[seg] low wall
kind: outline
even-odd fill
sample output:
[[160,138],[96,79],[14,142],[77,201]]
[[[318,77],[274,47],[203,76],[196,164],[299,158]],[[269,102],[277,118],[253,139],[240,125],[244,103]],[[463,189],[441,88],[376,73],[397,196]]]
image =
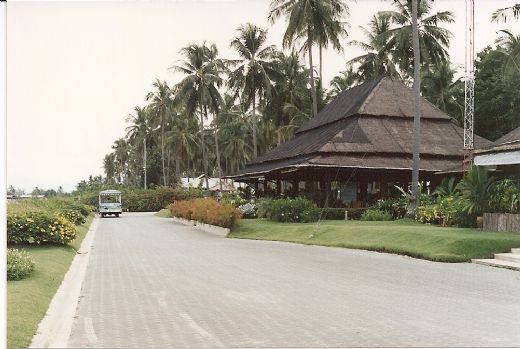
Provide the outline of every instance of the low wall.
[[483,229],[486,230],[502,232],[511,232],[520,233],[520,214],[498,213],[483,213]]
[[193,220],[189,220],[181,218],[175,217],[173,217],[173,221],[181,224],[194,227],[196,229],[209,233],[219,236],[221,236],[226,237],[228,233],[229,235],[230,230],[229,228],[225,228],[204,223]]

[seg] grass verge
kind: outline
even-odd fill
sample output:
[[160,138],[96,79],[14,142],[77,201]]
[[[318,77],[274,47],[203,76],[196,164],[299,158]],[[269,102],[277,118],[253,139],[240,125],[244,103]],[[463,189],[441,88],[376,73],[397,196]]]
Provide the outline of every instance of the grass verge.
[[44,316],[53,297],[60,285],[75,255],[75,251],[79,249],[93,219],[95,215],[90,215],[84,224],[77,227],[76,239],[66,246],[50,245],[31,246],[27,245],[18,245],[14,247],[27,251],[33,258],[36,264],[34,272],[26,279],[7,282],[7,348],[24,348],[29,346],[40,322]]
[[489,232],[472,229],[426,225],[408,220],[385,222],[346,221],[324,221],[319,224],[319,229],[315,223],[278,223],[263,219],[243,219],[239,224],[228,236],[232,238],[237,238],[293,242],[302,244],[352,248],[407,255],[412,257],[443,262],[467,262],[474,258],[493,258],[493,253],[508,252],[511,248],[520,247],[520,234],[508,233]]
[[169,209],[163,209],[155,213],[155,216],[163,218],[170,218],[172,217],[171,213]]

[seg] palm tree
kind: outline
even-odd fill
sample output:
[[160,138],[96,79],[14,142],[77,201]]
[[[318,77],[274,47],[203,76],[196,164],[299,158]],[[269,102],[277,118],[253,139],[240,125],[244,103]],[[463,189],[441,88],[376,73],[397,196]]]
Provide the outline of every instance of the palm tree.
[[115,157],[115,153],[110,153],[106,155],[105,156],[103,162],[104,171],[106,176],[107,183],[111,184],[112,182],[113,184],[116,174]]
[[329,91],[327,95],[327,99],[330,100],[334,99],[337,95],[343,91],[348,89],[358,84],[361,79],[358,73],[354,72],[353,68],[350,64],[346,70],[341,72],[330,81],[330,87]]
[[392,48],[389,44],[389,37],[385,34],[391,29],[391,18],[388,14],[379,13],[374,15],[369,23],[369,28],[360,27],[367,39],[367,42],[362,42],[355,40],[349,41],[346,45],[358,47],[367,52],[360,56],[354,58],[347,62],[347,66],[351,67],[358,64],[357,71],[361,82],[373,79],[381,75],[388,75],[400,79],[401,77],[392,55]]
[[418,0],[411,0],[411,22],[413,57],[413,79],[414,101],[414,132],[413,155],[412,184],[412,197],[410,209],[410,215],[415,216],[419,203],[420,196],[419,189],[419,180],[420,146],[421,141],[420,126],[421,113],[420,104],[420,88],[421,84],[420,79],[420,50],[419,27],[418,23],[419,19],[419,15]]
[[464,107],[463,103],[464,90],[464,86],[460,78],[455,80],[454,79],[455,72],[451,67],[449,61],[438,64],[434,69],[426,72],[422,79],[422,84],[421,88],[423,96],[447,114],[454,118],[458,124],[461,124],[463,120]]
[[344,24],[341,20],[342,16],[348,14],[348,8],[342,0],[272,0],[271,3],[268,18],[272,23],[284,14],[288,22],[286,31],[283,38],[283,47],[291,47],[295,41],[305,38],[305,43],[302,48],[307,50],[309,61],[309,77],[311,88],[313,117],[317,116],[317,99],[314,78],[314,73],[312,51],[312,47],[314,43],[318,43],[322,45],[331,43],[334,48],[340,49],[341,45],[339,41],[340,36],[346,34]]
[[511,71],[516,71],[520,72],[520,35],[515,36],[510,30],[504,30],[506,29],[498,31],[505,35],[498,38],[495,42],[500,47],[502,52],[507,58],[506,67],[505,65],[506,70]]
[[[453,23],[455,19],[451,11],[443,11],[430,15],[432,4],[432,0],[418,0],[417,17],[418,25],[420,54],[422,59],[421,66],[425,68],[447,60],[449,57],[447,50],[449,46],[452,35],[450,31],[438,25],[442,23]],[[392,50],[395,60],[399,60],[398,66],[403,73],[407,73],[409,77],[413,77],[413,61],[414,57],[412,39],[412,0],[395,0],[393,3],[398,11],[386,11],[380,12],[381,15],[390,17],[391,23],[396,26],[381,34]]]
[[163,183],[165,187],[167,184],[167,179],[165,165],[165,158],[164,135],[165,121],[171,105],[171,91],[166,82],[161,82],[160,80],[156,79],[152,86],[156,88],[156,91],[148,93],[145,100],[150,101],[150,107],[153,111],[152,114],[154,123],[159,126],[161,137],[161,147],[162,167]]
[[492,21],[497,22],[501,21],[505,23],[507,22],[508,18],[512,17],[517,20],[520,19],[520,3],[515,5],[508,7],[496,10],[492,15]]
[[276,53],[273,65],[279,74],[273,80],[274,83],[272,95],[264,109],[264,122],[272,122],[276,128],[277,138],[277,145],[288,139],[294,130],[310,117],[309,109],[309,91],[307,87],[308,76],[308,72],[302,64],[296,51],[293,51],[287,55],[281,52]]
[[128,144],[124,138],[118,138],[114,143],[112,147],[114,156],[115,167],[120,179],[119,182],[121,183],[125,183],[127,179],[127,165],[129,158],[129,148]]
[[135,113],[134,115],[130,114],[127,118],[126,121],[132,124],[126,128],[126,137],[130,145],[134,147],[138,150],[142,150],[143,154],[142,161],[143,161],[144,183],[144,188],[147,189],[147,166],[146,162],[147,152],[147,140],[152,130],[150,123],[149,112],[149,108],[143,108],[136,106],[134,109]]
[[198,145],[196,139],[196,132],[198,127],[196,119],[187,116],[186,113],[180,113],[175,115],[175,117],[172,121],[172,126],[166,134],[167,145],[175,149],[175,164],[176,168],[175,171],[177,176],[181,176],[181,165],[183,162],[187,162],[186,168],[189,168],[189,161],[194,158],[195,150]]
[[179,65],[175,65],[171,68],[186,75],[184,79],[176,85],[176,95],[174,99],[174,103],[182,103],[187,114],[194,117],[198,110],[200,117],[200,132],[204,172],[206,180],[206,189],[209,189],[208,174],[208,163],[204,135],[204,118],[208,119],[208,110],[214,113],[218,113],[219,106],[223,101],[217,88],[222,85],[222,79],[220,75],[223,70],[223,64],[221,60],[216,59],[218,52],[216,46],[213,44],[208,47],[205,42],[200,45],[192,44],[184,48],[179,52],[186,58]]
[[270,94],[271,86],[271,82],[270,77],[276,73],[271,61],[273,55],[275,51],[274,46],[265,46],[267,35],[267,31],[260,28],[251,23],[247,23],[237,29],[239,35],[233,39],[230,46],[235,49],[240,57],[239,60],[232,60],[228,61],[230,65],[236,68],[230,72],[228,84],[237,97],[239,93],[243,102],[252,107],[253,154],[256,158],[258,154],[257,143],[257,118],[256,114],[257,104],[257,97],[260,104],[264,98]]

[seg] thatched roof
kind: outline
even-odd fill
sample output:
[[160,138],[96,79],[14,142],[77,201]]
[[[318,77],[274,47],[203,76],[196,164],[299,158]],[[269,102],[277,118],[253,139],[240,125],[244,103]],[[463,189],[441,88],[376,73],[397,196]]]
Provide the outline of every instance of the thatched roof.
[[[253,177],[273,171],[290,168],[313,167],[333,167],[412,170],[413,122],[413,91],[399,81],[385,77],[370,81],[341,93],[314,118],[305,123],[296,133],[294,138],[248,163],[244,169],[228,177],[242,178]],[[435,172],[454,166],[463,160],[463,130],[452,123],[447,115],[423,98],[421,102],[421,170]],[[477,136],[474,142],[482,147],[492,145],[489,141]]]
[[508,151],[513,151],[520,150],[520,126],[507,134],[500,138],[496,141],[489,147],[475,147],[480,149],[475,152],[475,154],[484,154],[501,152]]

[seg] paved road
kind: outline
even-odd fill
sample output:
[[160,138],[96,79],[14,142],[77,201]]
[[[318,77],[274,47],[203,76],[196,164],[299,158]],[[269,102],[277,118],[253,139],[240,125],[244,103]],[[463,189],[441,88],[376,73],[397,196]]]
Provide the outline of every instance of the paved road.
[[429,262],[406,257],[362,251],[274,242],[227,239],[210,235],[149,214],[125,214],[119,219],[101,219],[96,235],[69,345],[73,347],[271,347],[410,346],[520,346],[520,272],[471,264],[446,264]]

